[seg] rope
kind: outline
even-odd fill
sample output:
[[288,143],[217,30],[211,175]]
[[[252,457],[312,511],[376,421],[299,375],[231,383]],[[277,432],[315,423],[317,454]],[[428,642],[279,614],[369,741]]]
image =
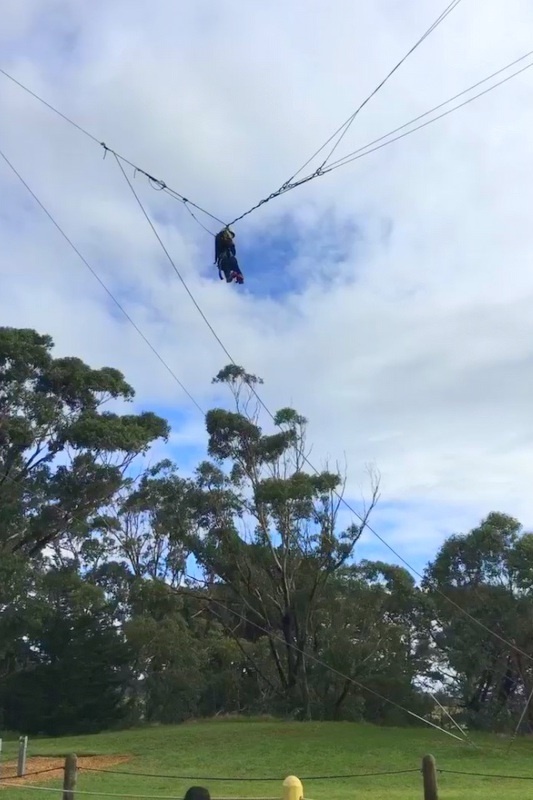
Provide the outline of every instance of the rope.
[[[62,112],[2,68],[0,66],[0,73],[44,105],[49,109],[93,141],[103,147],[106,152],[110,152],[117,156],[119,154],[107,146],[89,131]],[[155,178],[149,173],[136,165],[121,155],[120,158],[137,172],[145,176],[149,181],[159,185],[161,189],[185,204],[190,205],[224,226],[224,222],[208,211],[182,195],[168,186],[165,182]]]
[[5,162],[24,186],[61,235],[73,250],[85,266],[91,273],[136,331],[171,376],[203,416],[204,412],[202,408],[193,396],[178,377],[174,371],[160,354],[112,292],[104,282],[96,271],[85,258],[60,226],[59,224],[26,182],[24,179],[4,153],[0,149],[0,155]]
[[[364,101],[354,113],[298,171],[285,182],[284,186],[288,185],[327,145],[344,127],[343,133],[322,165],[323,167],[335,150],[360,111],[369,101],[385,84],[389,79],[412,53],[433,31],[462,0],[452,0],[452,2],[386,77]],[[104,142],[100,142],[93,134],[56,108],[11,75],[5,69],[0,68],[2,74],[81,132],[95,142],[103,146],[105,151],[111,152],[116,156],[121,155],[107,146]],[[137,172],[141,173],[152,183],[158,184],[160,188],[184,203],[186,208],[190,205],[226,227],[224,221],[202,208],[179,193],[167,186],[165,182],[155,178],[147,172],[129,161],[124,156],[119,157]],[[214,236],[195,216],[191,211],[191,217],[205,230]],[[274,193],[258,205],[260,205],[275,197],[278,193]]]
[[[372,695],[414,718],[456,740],[465,743],[464,739],[410,710],[373,689],[368,687],[353,677],[349,676],[310,653],[304,651],[294,643],[288,642],[279,635],[250,619],[212,597],[198,599],[204,599],[221,607],[225,610],[273,639],[279,641],[284,647],[289,648],[298,653],[305,655],[306,659],[315,663]],[[207,584],[208,583],[185,573],[184,577],[195,582]],[[179,594],[184,590],[174,589]]]
[[53,771],[62,770],[64,766],[59,765],[57,766],[44,769],[36,771],[26,773],[22,776],[14,775],[16,776],[2,776],[2,781],[11,780],[15,780],[32,776],[37,775],[48,773]]
[[[82,790],[76,789],[69,792],[73,797],[77,795],[123,798],[129,798],[139,800],[183,800],[183,798],[174,796],[160,795],[129,794]],[[55,788],[22,784],[6,784],[0,780],[0,786],[4,785],[14,789],[20,789],[34,791],[42,791],[58,793],[59,789]],[[239,798],[216,798],[216,800],[279,800],[279,798],[263,797],[249,798],[241,797]]]
[[280,782],[284,778],[276,777],[253,777],[249,778],[241,777],[211,777],[200,776],[160,774],[128,771],[122,770],[112,770],[87,767],[80,766],[78,770],[101,773],[148,778],[165,779],[189,781],[218,782]]
[[[229,225],[234,225],[269,201],[316,178],[324,175],[365,155],[369,155],[379,149],[417,131],[472,102],[528,69],[530,65],[494,85],[487,90],[476,95],[463,103],[404,134],[371,149],[368,148],[424,117],[468,92],[527,57],[529,53],[430,110],[340,159],[318,173],[314,173],[293,183],[292,179],[234,219]],[[156,184],[169,195],[182,202],[193,217],[209,234],[214,235],[196,217],[191,211],[189,205],[204,213],[225,227],[229,226],[222,220],[186,198],[171,188],[163,181],[155,178],[147,172],[113,150],[76,122],[60,111],[0,67],[0,73],[13,82],[40,102],[108,151],[120,158],[137,172],[141,173],[152,183]],[[348,120],[294,175],[293,179],[317,155],[346,124]],[[450,8],[449,13],[454,9]]]
[[421,44],[458,4],[461,0],[453,0],[432,24],[415,44],[388,74],[382,82],[367,97],[356,110],[328,139],[282,186],[288,186],[300,172],[313,161],[316,156],[342,131],[341,136],[329,154],[316,172],[319,172],[329,159],[342,140],[351,125],[364,106],[372,99],[399,68],[416,49]]
[[360,105],[344,125],[344,130],[326,158],[318,169],[321,170],[333,154],[353,123],[357,116],[364,107],[380,90],[409,57],[431,34],[459,4],[462,0],[453,0],[435,21],[416,42],[415,44],[388,74],[385,78],[376,88]]
[[[370,145],[363,147],[344,157],[323,171],[322,176],[363,157],[418,131],[460,109],[492,91],[517,76],[529,69],[533,66],[533,62],[483,91],[477,94],[456,106],[418,126],[371,149],[366,150]],[[456,98],[452,98],[417,118],[418,119],[431,113],[435,110],[450,102]],[[381,141],[392,134],[387,134],[374,141]],[[412,120],[396,130],[400,130],[416,120]],[[457,97],[475,87],[471,87],[455,97]],[[508,67],[501,69],[500,72],[508,68]],[[310,176],[305,180],[311,180]],[[481,80],[476,86],[483,82]],[[362,149],[367,151],[361,153]],[[486,78],[485,81],[491,78]]]
[[[188,295],[212,334],[233,365],[237,366],[237,363],[208,319],[177,267],[168,250],[163,242],[124,169],[118,154],[113,153],[117,163],[126,181],[153,233],[174,270],[178,276]],[[353,507],[335,488],[333,492],[341,504],[345,506],[380,542],[414,574],[422,580],[424,576],[396,551]],[[434,591],[441,596],[478,626],[533,662],[533,657],[488,627],[439,589],[435,588]],[[260,405],[276,425],[281,428],[282,426],[276,423],[275,416],[262,399],[253,385],[250,385],[250,389]],[[302,454],[303,461],[319,476],[319,470],[309,461],[308,457]],[[445,730],[436,726],[440,730]],[[452,735],[447,731],[447,735]]]
[[[73,797],[78,795],[123,798],[129,798],[139,800],[183,800],[183,798],[174,796],[162,795],[129,794],[119,793],[113,793],[98,791],[93,791],[81,790],[77,789],[72,790],[68,790]],[[27,790],[53,792],[57,794],[60,789],[48,787],[22,784],[5,784],[2,779],[0,786],[4,785],[8,786],[12,789],[20,789]],[[234,798],[224,798],[213,798],[213,800],[279,800],[279,798],[265,797],[260,797],[248,798],[244,797]]]
[[[411,711],[403,706],[361,683],[354,678],[346,675],[310,653],[305,653],[307,659],[316,663],[333,673],[350,682],[362,689],[377,697],[383,701],[431,727],[460,742],[465,742],[465,740],[438,725]],[[284,645],[300,653],[304,652],[298,646],[292,643],[286,643],[282,637],[268,630],[254,621],[248,619],[243,615],[232,609],[227,608],[225,605],[214,599],[210,598],[200,598],[207,599],[211,603],[215,603],[225,610],[229,611],[242,620],[268,635],[273,639],[280,641]],[[13,483],[22,485],[21,482],[6,475],[5,477]],[[197,579],[185,573],[184,577],[190,580],[201,582]],[[184,590],[171,590],[176,592]],[[72,516],[76,519],[76,514]]]
[[194,213],[189,206],[191,204],[185,203],[183,203],[185,208],[191,216],[197,223],[199,225],[210,235],[214,237],[215,237],[215,234],[202,223]]
[[[477,748],[470,738],[463,739],[450,732],[369,688],[352,677],[346,675],[325,662],[310,654],[305,654],[309,660],[314,661],[328,670],[368,692],[430,726],[461,742],[466,742]],[[160,778],[171,777],[178,779],[189,780],[236,781],[240,780],[263,781],[276,780],[272,778],[252,778],[248,779],[224,778],[216,778],[204,779],[192,777],[155,775],[122,771],[100,770],[96,768],[82,767],[78,768],[88,771],[108,772],[114,774],[120,774],[129,775],[133,774],[145,777],[156,777]],[[242,620],[296,651],[302,653],[303,651],[292,643],[287,643],[280,636],[268,631],[257,623],[212,598],[207,598],[209,602],[218,605],[225,610],[229,611]],[[327,780],[331,778],[343,779],[369,776],[381,774],[400,774],[417,770],[402,770],[393,772],[373,773],[364,775],[312,776],[303,780]],[[7,479],[14,484],[23,484],[19,481],[6,474]],[[202,582],[192,576],[185,574],[185,578],[193,581]],[[52,771],[57,768],[51,768],[43,772]],[[452,715],[447,715],[454,721]],[[455,725],[462,731],[456,722]]]
[[[238,217],[229,224],[232,225],[239,221],[260,206],[283,193],[290,188],[296,188],[292,185],[294,180],[339,133],[341,134],[326,158],[313,174],[307,180],[321,176],[324,167],[339,145],[360,112],[381,89],[409,57],[423,42],[459,4],[462,0],[452,0],[452,1],[405,55],[370,94],[363,101],[356,110],[329,138],[281,187],[259,203],[254,208]],[[295,185],[302,185],[298,181]]]
[[[287,181],[279,188],[227,224],[200,208],[204,212],[225,227],[231,227],[270,201],[317,178],[325,175],[341,167],[383,148],[420,130],[469,104],[495,89],[530,68],[533,64],[528,65],[490,87],[486,90],[475,95],[464,102],[403,134],[374,147],[372,145],[379,143],[396,133],[455,100],[523,60],[533,53],[530,52],[445,101],[399,127],[363,146],[341,158],[324,168],[337,146],[331,152],[325,162],[313,173],[297,181],[292,181],[333,138],[338,131],[296,172],[292,178]],[[167,186],[120,156],[123,161],[151,180],[159,183],[165,192],[182,201],[197,223],[210,235],[215,235],[201,223],[187,206],[192,205],[199,208]],[[461,0],[455,0],[456,5]]]
[[[119,159],[133,168],[135,173],[139,173],[145,176],[152,185],[154,184],[167,193],[187,206],[191,206],[197,210],[205,214],[215,221],[225,226],[225,222],[208,211],[171,188],[163,181],[156,178],[121,155],[117,152],[110,148],[103,142],[100,143],[104,150],[105,154],[110,153],[118,160]],[[193,213],[194,220],[196,218]]]
[[[198,304],[159,236],[123,168],[118,154],[113,153],[121,171],[151,228],[163,249],[166,255],[199,312],[228,357],[235,365],[235,362]],[[125,311],[89,264],[62,230],[58,224],[15,169],[4,154],[0,152],[4,159],[67,241],[116,303],[157,356],[170,371],[170,369],[133,321]],[[316,658],[308,656],[326,668],[330,669],[356,685],[423,722],[453,738],[460,741],[465,740],[412,712],[353,679],[348,677]],[[445,598],[482,627],[508,644],[499,634],[491,631],[443,593],[438,591]],[[414,569],[372,528],[367,524],[368,529],[414,572]],[[364,522],[362,518],[340,494],[336,493],[339,498],[354,515]],[[182,388],[195,404],[203,415],[202,410],[174,373],[170,372]],[[274,416],[266,406],[253,387],[251,387],[253,392],[263,407],[274,421]],[[318,470],[305,458],[306,463],[318,474]],[[266,629],[255,626],[267,633]],[[529,658],[531,657],[524,653]]]
[[386,770],[368,773],[341,774],[330,776],[314,776],[301,778],[302,781],[306,781],[335,779],[339,780],[348,779],[354,779],[374,777],[392,776],[404,774],[416,773],[420,773],[420,768],[408,768],[410,769],[394,770]]
[[[72,793],[78,795],[125,798],[129,798],[137,800],[183,800],[179,796],[157,795],[113,793],[97,791],[80,790],[76,789]],[[474,772],[438,768],[437,773],[442,774],[450,774],[465,777],[474,777],[498,780],[522,780],[529,781],[533,780],[533,776],[527,776]],[[322,778],[302,778],[301,781],[320,780],[337,777],[339,779],[346,778],[363,778],[394,775],[420,773],[420,768],[404,770],[354,774],[349,776],[326,776]],[[4,786],[14,789],[20,789],[33,791],[58,792],[57,788],[48,787],[25,784],[7,784],[4,777],[0,782],[0,786]],[[235,798],[221,798],[216,800],[278,800],[278,798],[264,797],[247,798],[243,797]],[[221,778],[177,778],[184,780],[201,780],[207,782],[225,780]],[[255,780],[253,779],[236,779],[240,780]]]
[[100,142],[94,135],[63,113],[49,103],[2,68],[0,66],[0,73],[6,77],[33,97],[43,104],[52,111],[58,115],[85,135],[98,144],[100,144]]
[[163,242],[137,194],[122,165],[120,157],[114,153],[116,161],[123,175],[143,214],[170,263],[188,294],[193,303],[211,332],[227,356],[235,363],[222,341],[211,324],[192,293]]
[[[366,686],[352,677],[345,674],[313,655],[305,652],[307,659],[316,663],[333,673],[350,682],[362,689],[377,697],[383,701],[431,727],[460,742],[465,742],[465,740],[406,708],[376,691]],[[268,635],[273,639],[280,641],[284,646],[289,647],[299,653],[304,653],[298,646],[292,643],[288,643],[280,636],[270,631],[236,611],[227,607],[218,601],[212,598],[199,598],[202,599],[207,599],[210,603],[214,603],[227,611],[229,611],[242,620]],[[18,484],[23,485],[21,481],[15,479],[7,475],[5,477],[14,484]],[[198,582],[202,582],[198,579],[185,573],[184,577],[190,580]],[[173,592],[181,592],[184,590],[177,590],[170,587]],[[91,768],[82,767],[83,769],[90,770]],[[76,519],[76,514],[72,516]],[[206,581],[202,581],[205,585]]]
[[518,722],[512,736],[510,740],[507,749],[508,753],[511,749],[518,734],[520,728],[533,698],[533,687],[532,687],[521,714]]
[[528,65],[464,102],[403,134],[374,147],[371,145],[381,142],[399,131],[430,114],[499,74],[532,54],[533,50],[523,56],[454,96],[399,127],[363,146],[343,157],[318,173],[313,173],[299,180],[284,185],[279,189],[257,203],[232,221],[229,225],[234,225],[269,201],[310,181],[327,174],[342,166],[370,154],[423,128],[443,118],[452,112],[456,111],[495,89],[530,68],[532,64]]
[[[383,135],[330,164],[330,168],[342,163],[348,158],[359,153],[389,137],[445,106],[502,73],[511,67],[514,66],[533,54],[533,49],[525,54],[486,77],[467,88],[450,98],[391,131]],[[495,88],[501,84],[496,84],[491,88]],[[458,106],[453,109],[456,110],[461,107]]]
[[441,703],[433,692],[427,688],[428,681],[426,680],[421,681],[424,691],[426,691],[432,699],[441,710],[449,719],[456,728],[461,732],[463,736],[473,747],[477,749],[479,747],[471,739],[466,730],[462,728],[445,706]]
[[533,780],[533,776],[523,776],[503,774],[493,774],[473,772],[454,770],[437,768],[437,772],[445,774],[452,774],[464,776],[478,777],[508,780]]
[[[174,775],[112,770],[93,768],[80,766],[79,770],[110,774],[124,775],[149,778],[166,779],[189,781],[218,782],[279,782],[283,781],[283,777],[214,777],[212,776],[208,777],[184,775]],[[299,779],[303,782],[350,779],[380,776],[404,774],[416,772],[420,772],[420,769],[407,769],[387,771],[382,771],[371,773],[362,773],[306,776]]]
[[[158,184],[163,188],[168,189],[164,182],[159,181],[143,170],[137,167],[129,161],[121,156],[116,152],[107,147],[104,143],[100,143],[104,148],[106,152],[112,152],[126,180],[142,211],[171,264],[184,286],[195,306],[208,326],[214,336],[232,363],[236,363],[210,323],[191,292],[180,273],[158,234],[154,226],[144,208],[121,164],[121,160],[133,167],[137,171],[141,172],[150,180]],[[53,222],[75,251],[108,293],[138,331],[142,337],[165,366],[170,372],[170,369],[162,359],[157,352],[131,319],[122,307],[103,283],[99,277],[82,256],[51,216],[18,174],[4,155],[1,155],[21,180]],[[398,558],[399,558],[406,567],[414,574],[421,578],[424,576],[413,567],[379,534],[370,526],[342,495],[335,491],[336,495],[340,501],[354,516],[360,520],[371,533]],[[531,656],[485,625],[440,590],[436,588],[434,591],[440,595],[448,602],[454,606],[473,622],[490,634],[497,638],[505,644],[523,655],[530,660],[533,660]],[[2,69],[0,67],[0,72],[20,86],[46,105],[51,109],[91,138],[97,142],[95,137],[87,131],[64,115],[33,92],[16,80]],[[254,387],[250,387],[260,404],[272,419],[275,421],[274,416],[259,396]],[[232,224],[245,216],[259,206],[281,193],[282,192],[278,191],[259,203],[254,208],[237,218]],[[187,394],[203,414],[203,412],[196,402],[174,374],[173,375],[181,387]],[[311,179],[315,176],[310,176],[303,179],[296,184],[286,187],[286,191]],[[452,736],[454,735],[436,725],[420,718],[425,722],[440,730],[444,731],[448,735]],[[177,197],[185,203],[191,203],[187,199],[173,190],[169,190],[175,193]],[[305,461],[316,474],[319,474],[318,470],[309,462],[308,458],[304,457]],[[190,204],[205,213],[210,213],[192,203]],[[220,220],[212,215],[213,219]],[[380,695],[381,699],[388,700]],[[462,741],[459,737],[453,737]],[[417,716],[408,711],[407,713]],[[399,706],[404,712],[406,710]],[[392,703],[394,701],[387,701]],[[467,105],[465,103],[461,105]],[[491,89],[485,90],[490,91]],[[523,68],[527,69],[528,67]],[[505,79],[509,80],[510,78]],[[505,81],[500,82],[504,83]]]

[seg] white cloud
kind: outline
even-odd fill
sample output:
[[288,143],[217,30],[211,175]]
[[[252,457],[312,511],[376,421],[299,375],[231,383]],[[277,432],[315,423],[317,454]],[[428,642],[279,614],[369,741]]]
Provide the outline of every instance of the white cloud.
[[[384,499],[412,511],[380,516],[401,553],[429,556],[445,534],[474,524],[491,509],[507,510],[532,525],[533,435],[533,351],[532,188],[530,72],[425,130],[266,205],[236,228],[239,252],[293,219],[297,257],[278,266],[296,276],[299,290],[272,298],[221,284],[212,265],[212,242],[178,203],[137,177],[133,183],[152,214],[163,220],[158,230],[203,310],[238,363],[265,377],[264,398],[271,409],[292,403],[310,418],[314,462],[346,455],[350,469],[350,493],[357,502],[364,464],[373,461],[382,473]],[[224,219],[233,217],[281,184],[349,114],[441,10],[439,2],[377,0],[357,7],[350,0],[249,3],[226,0],[180,5],[164,0],[148,7],[139,0],[82,4],[69,0],[8,0],[0,35],[6,55],[3,66],[125,156]],[[209,380],[228,360],[202,321],[147,226],[112,157],[2,77],[0,145],[199,402],[207,407],[214,396]],[[138,391],[139,403],[189,411],[187,399],[7,170],[0,164],[0,313],[3,324],[34,327],[52,334],[60,351],[121,368]],[[533,10],[528,0],[487,1],[482,5],[463,2],[359,116],[338,153],[342,155],[469,85],[528,49]],[[201,420],[188,423],[180,442],[204,444]],[[259,255],[242,266],[250,285],[262,273]],[[341,237],[340,257],[330,242]]]

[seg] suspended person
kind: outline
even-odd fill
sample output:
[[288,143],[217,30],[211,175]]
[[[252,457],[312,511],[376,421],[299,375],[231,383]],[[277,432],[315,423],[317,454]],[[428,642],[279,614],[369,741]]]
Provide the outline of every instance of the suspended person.
[[221,280],[225,277],[227,282],[235,281],[240,284],[244,283],[244,279],[236,258],[236,250],[234,242],[235,235],[229,228],[225,228],[215,236],[215,262],[219,271],[219,276]]

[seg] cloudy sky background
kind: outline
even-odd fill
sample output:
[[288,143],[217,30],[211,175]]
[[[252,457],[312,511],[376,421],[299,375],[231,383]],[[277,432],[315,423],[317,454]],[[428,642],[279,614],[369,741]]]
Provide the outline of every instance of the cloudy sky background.
[[[273,201],[236,226],[238,256],[246,278],[245,287],[225,286],[213,267],[213,241],[177,202],[136,176],[134,184],[189,287],[235,360],[265,379],[262,396],[271,409],[291,404],[309,418],[314,463],[346,459],[349,471],[348,497],[358,507],[369,490],[366,467],[372,463],[382,475],[382,500],[373,526],[419,570],[447,534],[470,528],[491,510],[505,511],[533,527],[533,268],[532,183],[533,69],[462,110],[397,143]],[[127,0],[4,0],[0,33],[1,66],[130,160],[223,219],[230,220],[283,183],[349,115],[444,8],[444,0],[297,0],[190,2]],[[222,401],[209,380],[228,360],[198,313],[151,232],[112,157],[0,75],[0,146],[202,407]],[[0,323],[51,333],[58,354],[78,355],[95,366],[107,364],[120,368],[137,390],[137,406],[159,410],[174,424],[171,444],[153,455],[170,454],[187,472],[204,455],[206,438],[201,416],[6,166],[0,161]],[[339,156],[396,127],[533,48],[533,7],[528,0],[464,0],[360,114],[339,149]],[[387,551],[368,532],[359,554],[389,558]]]

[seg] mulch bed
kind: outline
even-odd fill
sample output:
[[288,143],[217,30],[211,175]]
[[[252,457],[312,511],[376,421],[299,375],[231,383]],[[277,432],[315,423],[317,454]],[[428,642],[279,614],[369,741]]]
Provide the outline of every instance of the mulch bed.
[[[65,757],[28,757],[26,764],[26,775],[20,778],[16,778],[17,768],[17,760],[5,761],[0,762],[0,781],[2,781],[1,789],[9,788],[10,785],[14,785],[27,783],[38,784],[48,781],[62,779]],[[130,761],[130,756],[103,756],[78,756],[78,764],[81,769],[89,767],[93,769],[105,769]]]

